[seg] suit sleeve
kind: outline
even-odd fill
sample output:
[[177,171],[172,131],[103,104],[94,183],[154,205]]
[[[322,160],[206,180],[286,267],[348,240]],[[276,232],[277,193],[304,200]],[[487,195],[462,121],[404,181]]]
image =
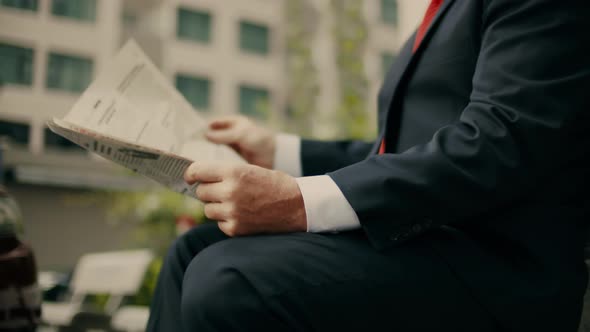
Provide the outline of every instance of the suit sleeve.
[[402,243],[432,227],[456,223],[477,223],[477,216],[519,200],[534,192],[535,186],[565,166],[585,158],[587,148],[574,148],[589,143],[588,125],[590,106],[590,56],[588,52],[590,24],[590,7],[586,0],[484,0],[482,19],[482,42],[475,71],[470,101],[456,122],[437,131],[428,143],[413,147],[400,154],[377,155],[329,174],[339,187],[357,214],[361,224],[374,246],[381,248]]
[[353,164],[365,159],[369,153],[373,144],[360,141],[349,141],[327,142],[307,140],[301,140],[301,163],[304,176],[309,176],[322,175]]

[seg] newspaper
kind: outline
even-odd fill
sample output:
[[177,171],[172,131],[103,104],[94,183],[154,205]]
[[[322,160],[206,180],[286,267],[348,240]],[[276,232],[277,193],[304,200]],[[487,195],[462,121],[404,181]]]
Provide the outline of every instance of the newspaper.
[[143,52],[134,41],[130,39],[114,58],[96,78],[63,119],[54,119],[48,122],[48,127],[57,134],[94,153],[145,176],[177,192],[194,197],[196,185],[190,186],[183,179],[184,170],[194,161],[214,160],[222,162],[246,163],[241,157],[227,146],[217,145],[207,141],[204,136],[207,126],[207,122],[168,81]]

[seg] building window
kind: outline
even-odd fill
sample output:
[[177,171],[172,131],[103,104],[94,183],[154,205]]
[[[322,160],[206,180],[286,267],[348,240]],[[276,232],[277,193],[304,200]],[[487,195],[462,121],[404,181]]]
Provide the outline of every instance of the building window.
[[198,110],[206,110],[209,108],[210,86],[210,82],[208,79],[180,74],[176,76],[176,87],[187,100]]
[[34,11],[37,11],[38,7],[38,0],[0,0],[0,6],[15,8]]
[[50,53],[49,57],[46,84],[48,88],[68,91],[73,92],[82,92],[90,83],[92,77],[93,65],[92,60],[85,58],[54,53]]
[[126,27],[133,27],[138,24],[137,23],[138,19],[136,14],[132,12],[124,10],[121,15],[121,21],[123,26]]
[[0,43],[0,81],[4,84],[10,84],[31,85],[32,83],[33,69],[33,50],[29,48],[25,48],[6,44]]
[[397,26],[398,22],[398,5],[397,0],[381,0],[381,17],[383,22],[393,26]]
[[269,37],[270,33],[268,27],[263,25],[247,22],[240,22],[240,48],[244,51],[263,55],[269,53]]
[[62,150],[78,151],[81,152],[85,151],[84,149],[72,142],[52,132],[49,128],[44,128],[44,138],[45,146],[48,148]]
[[394,54],[386,52],[385,52],[381,54],[381,64],[384,75],[389,71],[389,69],[394,62],[396,57]]
[[206,12],[185,9],[183,8],[179,8],[177,14],[177,35],[179,39],[185,39],[205,43],[210,42],[211,36],[211,15]]
[[2,140],[7,139],[11,143],[21,144],[24,145],[28,144],[29,140],[30,126],[27,124],[18,123],[2,120],[0,120],[0,137]]
[[96,17],[96,0],[52,0],[51,11],[53,15],[58,16],[70,18],[83,21],[95,21]]
[[239,93],[239,103],[240,101],[239,109],[240,113],[249,116],[257,118],[262,119],[266,118],[269,110],[270,94],[268,90],[260,88],[249,86],[241,86]]

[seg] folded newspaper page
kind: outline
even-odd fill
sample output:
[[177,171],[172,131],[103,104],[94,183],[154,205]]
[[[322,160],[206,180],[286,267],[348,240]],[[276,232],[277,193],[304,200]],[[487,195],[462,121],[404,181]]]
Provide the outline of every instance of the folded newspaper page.
[[48,123],[48,127],[57,134],[94,153],[156,181],[172,190],[194,197],[195,186],[189,186],[184,182],[183,175],[187,167],[194,161],[215,160],[221,162],[246,163],[241,157],[228,147],[214,144],[203,138],[208,124],[169,82],[142,51],[132,39],[119,52],[82,95],[64,119],[54,119]]

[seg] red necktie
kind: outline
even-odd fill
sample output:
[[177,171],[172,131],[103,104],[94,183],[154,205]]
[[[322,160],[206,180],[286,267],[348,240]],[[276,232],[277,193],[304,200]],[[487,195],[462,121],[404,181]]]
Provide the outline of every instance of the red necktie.
[[[432,0],[427,10],[422,22],[419,27],[416,36],[413,48],[413,53],[418,49],[426,34],[426,33],[443,2],[443,0]],[[385,137],[381,142],[378,154],[384,154],[386,146],[385,145]]]
[[417,31],[416,37],[413,49],[413,53],[417,50],[424,38],[426,33],[443,2],[443,0],[432,0],[427,10],[423,20]]

